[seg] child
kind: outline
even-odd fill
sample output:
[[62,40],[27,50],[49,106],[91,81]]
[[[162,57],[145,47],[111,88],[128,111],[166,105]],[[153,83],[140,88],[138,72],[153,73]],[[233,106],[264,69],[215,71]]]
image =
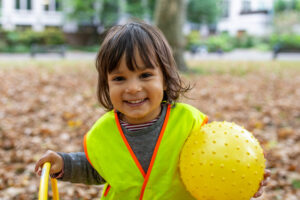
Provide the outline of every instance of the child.
[[50,172],[52,176],[64,181],[77,182],[88,184],[106,184],[103,191],[102,199],[123,200],[136,200],[140,199],[149,200],[169,200],[173,199],[184,200],[190,200],[194,199],[186,190],[180,178],[178,167],[178,162],[181,149],[190,132],[198,128],[207,122],[207,117],[202,113],[192,106],[181,103],[175,103],[179,96],[189,90],[189,86],[185,86],[178,75],[170,47],[161,32],[156,28],[147,24],[134,22],[111,28],[107,34],[101,46],[96,62],[98,73],[98,100],[108,111],[94,125],[84,138],[84,153],[56,153],[49,150],[36,164],[35,170],[40,175],[42,165],[49,161],[52,165]]

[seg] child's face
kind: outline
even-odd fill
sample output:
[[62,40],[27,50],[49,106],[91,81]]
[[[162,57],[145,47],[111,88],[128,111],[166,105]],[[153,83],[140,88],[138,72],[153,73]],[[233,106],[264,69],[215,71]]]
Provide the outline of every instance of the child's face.
[[143,62],[138,53],[136,53],[135,56],[138,68],[140,68],[134,71],[130,71],[127,66],[125,56],[121,58],[119,66],[115,70],[108,74],[108,82],[110,98],[114,108],[119,111],[124,115],[124,120],[132,124],[138,124],[147,122],[152,120],[156,118],[159,114],[161,110],[161,103],[163,98],[163,94],[165,87],[164,83],[163,74],[159,66],[152,69],[146,67]]

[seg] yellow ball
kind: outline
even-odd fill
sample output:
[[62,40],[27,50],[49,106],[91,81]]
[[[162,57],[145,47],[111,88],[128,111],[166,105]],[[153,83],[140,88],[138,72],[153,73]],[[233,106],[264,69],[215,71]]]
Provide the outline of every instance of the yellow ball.
[[249,200],[257,191],[260,183],[263,179],[265,167],[265,160],[262,149],[257,141],[250,132],[239,126],[233,123],[225,122],[214,122],[205,125],[199,130],[191,133],[184,146],[181,153],[179,166],[182,180],[188,191],[198,200]]

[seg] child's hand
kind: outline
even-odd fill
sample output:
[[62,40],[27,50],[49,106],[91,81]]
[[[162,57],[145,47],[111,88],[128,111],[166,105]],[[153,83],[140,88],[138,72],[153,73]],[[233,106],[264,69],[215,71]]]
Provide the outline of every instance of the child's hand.
[[267,185],[268,181],[269,178],[271,174],[270,170],[267,170],[266,168],[264,175],[264,180],[261,181],[260,186],[258,190],[253,197],[256,198],[261,196],[263,192],[263,187]]
[[59,172],[62,171],[63,165],[63,159],[60,155],[53,151],[49,150],[38,160],[38,161],[35,166],[35,172],[40,176],[41,176],[42,168],[43,164],[47,162],[49,162],[51,163],[50,174],[54,174]]

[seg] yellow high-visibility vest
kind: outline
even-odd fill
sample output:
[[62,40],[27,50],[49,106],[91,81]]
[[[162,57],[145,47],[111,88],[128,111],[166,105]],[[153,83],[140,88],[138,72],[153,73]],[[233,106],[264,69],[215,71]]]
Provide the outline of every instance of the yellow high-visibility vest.
[[103,115],[94,125],[84,138],[84,148],[86,156],[90,163],[107,182],[103,191],[101,200],[195,200],[185,188],[180,177],[178,164],[181,150],[185,141],[191,132],[199,128],[207,121],[207,117],[197,109],[189,105],[181,103],[176,103],[175,106],[169,105],[161,131],[157,141],[147,173],[145,173],[141,165],[132,150],[121,128],[116,111],[111,111]]

